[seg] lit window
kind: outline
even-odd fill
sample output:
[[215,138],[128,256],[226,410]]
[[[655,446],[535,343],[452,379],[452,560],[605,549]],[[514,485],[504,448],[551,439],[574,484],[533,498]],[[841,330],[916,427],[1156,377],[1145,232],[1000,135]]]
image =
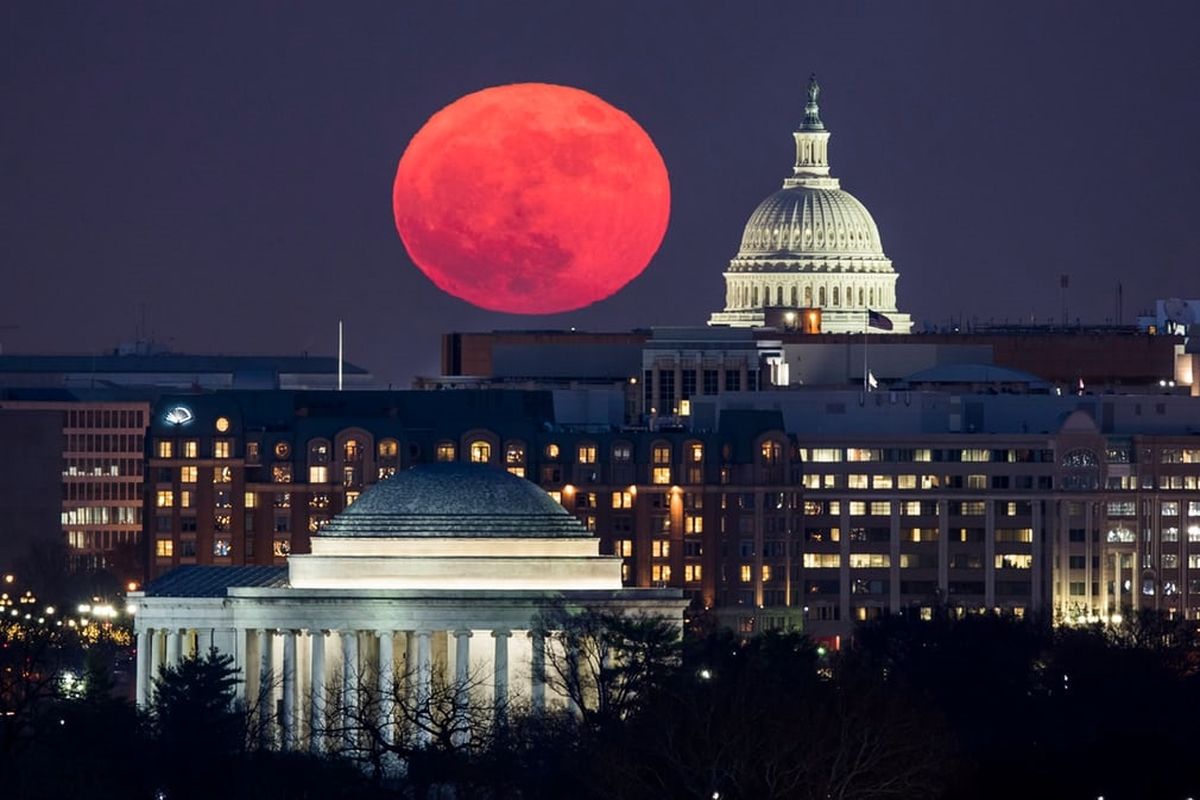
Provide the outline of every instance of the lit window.
[[658,540],[652,542],[652,556],[656,558],[668,558],[670,555],[670,541],[656,541]]
[[213,454],[214,458],[223,459],[231,458],[231,441],[227,439],[218,439],[214,441],[214,450]]
[[377,469],[377,480],[383,480],[391,477],[396,474],[397,468],[394,466],[384,466]]
[[364,449],[361,443],[355,439],[348,439],[343,444],[343,460],[352,461],[361,459],[363,454]]
[[653,582],[660,583],[669,582],[671,577],[671,569],[670,565],[662,564],[654,564],[651,568],[651,577]]
[[156,557],[163,558],[168,558],[173,556],[174,546],[173,540],[165,538],[158,538],[155,544],[155,551]]
[[612,508],[617,509],[628,509],[633,507],[633,492],[629,491],[614,491],[612,494]]
[[230,427],[230,420],[223,416],[216,419],[215,426],[217,432],[224,433],[228,431]]
[[157,443],[157,448],[156,450],[158,458],[169,459],[173,457],[173,443],[168,440],[159,440]]
[[578,446],[577,451],[577,457],[578,463],[590,465],[595,463],[597,458],[597,447],[593,444],[583,444]]
[[380,458],[395,458],[398,453],[398,442],[394,439],[384,439],[378,443],[377,450]]
[[213,555],[216,557],[230,557],[232,548],[231,545],[231,540],[227,538],[215,538],[213,541]]
[[896,477],[896,488],[901,489],[916,489],[916,475],[901,475]]
[[752,581],[753,574],[751,565],[747,564],[740,565],[739,575],[741,583],[748,583]]
[[560,454],[560,449],[558,444],[554,443],[550,443],[545,448],[545,457],[548,459],[558,459]]
[[278,538],[273,541],[273,555],[276,557],[287,557],[290,553],[290,544],[287,539]]
[[193,492],[186,490],[180,492],[180,508],[191,508],[193,505]]
[[509,443],[505,449],[505,463],[509,465],[524,465],[526,457],[524,445],[517,443]]
[[888,554],[876,553],[851,553],[849,556],[849,566],[852,568],[886,568],[890,567],[890,557]]
[[702,578],[702,572],[701,565],[697,564],[689,564],[684,566],[684,577],[685,581],[690,582],[700,581]]
[[490,462],[492,449],[491,444],[486,441],[478,440],[471,443],[469,447],[470,459],[471,463],[480,463],[485,464]]
[[309,467],[309,483],[324,483],[328,482],[328,467],[325,465],[314,465]]
[[670,467],[654,467],[652,471],[652,483],[661,485],[670,484],[671,482],[671,472]]
[[255,508],[258,506],[256,493],[250,491],[244,492],[244,507],[248,509]]
[[632,446],[627,443],[618,443],[613,445],[612,452],[612,457],[614,461],[621,462],[629,462],[632,458]]
[[284,441],[279,441],[274,446],[274,453],[276,458],[283,459],[290,457],[291,451],[290,444]]
[[804,568],[809,569],[840,568],[840,554],[816,553],[805,553],[803,556],[803,564]]
[[553,500],[561,505],[562,503],[562,492],[557,490],[553,490],[548,492],[549,495]]
[[703,520],[702,516],[689,514],[684,516],[684,532],[687,534],[699,534],[703,532]]
[[156,496],[156,506],[162,508],[174,507],[174,493],[170,490],[158,490]]
[[614,552],[615,554],[625,558],[630,558],[633,554],[633,541],[626,539],[624,540],[618,540],[614,542]]
[[508,466],[507,469],[508,472],[520,478],[524,478],[526,475],[526,468],[523,466]]
[[997,554],[995,557],[995,569],[1031,569],[1033,556],[1030,554]]
[[437,445],[436,452],[436,460],[439,462],[452,462],[456,460],[456,448],[454,444],[446,442],[442,442]]
[[182,457],[187,458],[194,458],[198,457],[198,442],[195,440],[185,440],[182,444]]
[[765,466],[771,466],[779,464],[782,459],[782,446],[777,442],[770,441],[763,442],[760,449],[760,453],[762,461]]
[[197,483],[198,469],[196,466],[184,466],[180,468],[180,481],[183,483]]
[[247,462],[255,463],[259,460],[260,452],[260,446],[258,442],[248,442],[246,445],[246,450],[245,454]]
[[291,483],[293,475],[291,464],[276,464],[272,466],[272,482],[277,483]]
[[689,458],[692,463],[700,463],[703,461],[704,449],[702,444],[694,443],[688,446],[688,450]]

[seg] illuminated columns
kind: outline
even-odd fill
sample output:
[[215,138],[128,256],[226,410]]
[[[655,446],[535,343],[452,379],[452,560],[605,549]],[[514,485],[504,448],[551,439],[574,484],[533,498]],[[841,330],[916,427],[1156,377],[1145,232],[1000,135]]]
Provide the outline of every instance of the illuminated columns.
[[288,630],[283,635],[282,691],[281,730],[282,749],[286,751],[294,749],[297,740],[296,729],[298,716],[296,712],[297,640],[295,630]]
[[248,701],[249,672],[247,661],[247,633],[245,629],[238,628],[231,632],[234,643],[233,652],[238,678],[235,689],[235,695],[237,700],[244,704]]
[[259,739],[261,747],[269,747],[273,742],[274,738],[272,734],[273,712],[271,701],[273,694],[273,635],[272,631],[260,628],[257,632],[259,659],[259,677],[257,703],[258,709]]
[[537,714],[544,712],[546,700],[545,671],[545,643],[543,634],[539,631],[531,630],[529,634],[531,641],[531,704],[533,712]]
[[309,709],[309,749],[315,753],[322,752],[324,747],[325,711],[325,657],[326,631],[322,630],[310,631],[311,667]]
[[181,660],[182,650],[182,643],[180,630],[176,628],[169,629],[166,634],[167,644],[167,665],[171,667],[177,666]]
[[153,634],[149,629],[144,629],[137,633],[136,666],[136,704],[139,709],[144,709],[148,704],[151,672],[151,646],[150,641]]
[[358,643],[357,630],[344,630],[340,632],[343,660],[342,713],[343,740],[346,748],[353,749],[357,742],[355,727],[357,725],[359,669],[358,664]]
[[494,710],[497,722],[501,721],[506,717],[509,689],[508,643],[512,632],[504,628],[491,631],[495,641],[494,656]]
[[149,693],[153,694],[153,680],[159,676],[160,671],[163,660],[163,637],[161,629],[152,629],[150,636],[150,644],[149,685]]
[[431,632],[427,630],[415,631],[417,644],[416,679],[414,698],[416,709],[415,717],[417,722],[416,741],[421,745],[426,745],[431,741],[430,718],[429,707],[432,687]]
[[395,720],[394,713],[396,684],[394,662],[394,639],[392,630],[378,631],[379,649],[378,669],[379,715],[378,722],[381,740],[386,747],[394,743]]
[[462,747],[468,743],[470,734],[468,710],[470,695],[470,640],[473,633],[469,630],[456,630],[453,634],[455,638],[455,685],[454,689],[455,725],[452,737],[453,745]]

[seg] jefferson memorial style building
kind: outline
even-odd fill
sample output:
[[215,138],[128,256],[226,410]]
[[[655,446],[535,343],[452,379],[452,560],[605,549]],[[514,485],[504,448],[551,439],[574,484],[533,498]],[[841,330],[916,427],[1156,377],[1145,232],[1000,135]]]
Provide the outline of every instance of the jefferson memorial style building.
[[[181,566],[130,597],[137,603],[137,701],[144,706],[150,699],[153,678],[162,667],[211,648],[233,656],[243,679],[238,690],[246,701],[266,696],[266,707],[277,710],[281,747],[321,746],[309,733],[339,707],[355,709],[364,686],[386,699],[400,683],[418,700],[428,698],[436,675],[473,693],[472,699],[502,707],[511,699],[536,709],[567,702],[546,681],[547,648],[555,645],[534,629],[535,617],[564,607],[656,616],[681,623],[685,602],[679,589],[622,588],[621,557],[599,555],[599,539],[536,484],[494,467],[459,463],[417,465],[373,486],[311,539],[311,553],[289,555],[286,566]],[[382,729],[391,732],[394,708],[386,701],[377,707]]]
[[795,134],[796,158],[792,176],[785,180],[782,188],[762,201],[746,223],[740,248],[725,274],[726,290],[725,310],[711,314],[709,325],[758,328],[768,324],[766,308],[819,310],[820,327],[809,332],[836,333],[866,333],[869,310],[883,314],[892,324],[890,333],[910,333],[912,317],[897,310],[896,291],[897,274],[883,251],[878,228],[864,204],[840,187],[839,180],[831,176],[828,157],[829,133],[819,116],[818,99],[820,88],[814,77],[810,81],[804,119]]

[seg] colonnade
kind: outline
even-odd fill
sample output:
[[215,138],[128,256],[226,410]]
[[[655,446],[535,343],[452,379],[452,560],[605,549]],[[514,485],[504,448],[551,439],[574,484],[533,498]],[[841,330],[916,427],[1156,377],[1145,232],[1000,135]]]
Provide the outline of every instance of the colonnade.
[[[140,708],[152,702],[153,680],[164,667],[178,665],[185,657],[204,654],[212,647],[233,657],[238,673],[237,698],[256,714],[261,745],[291,750],[307,747],[317,751],[336,746],[326,732],[341,731],[341,747],[356,748],[359,730],[369,725],[378,730],[384,743],[394,744],[403,705],[417,717],[413,734],[418,744],[431,740],[430,726],[420,724],[422,714],[428,716],[436,672],[452,694],[453,711],[465,722],[470,704],[491,701],[495,721],[501,722],[510,704],[513,678],[527,678],[528,686],[519,688],[536,714],[546,708],[546,643],[540,631],[519,630],[521,663],[513,670],[509,648],[515,632],[509,628],[435,630],[263,628],[198,629],[148,627],[137,632],[136,700]],[[472,639],[490,634],[490,655],[486,650],[472,658]],[[457,724],[453,734],[463,743],[470,731],[465,724]]]

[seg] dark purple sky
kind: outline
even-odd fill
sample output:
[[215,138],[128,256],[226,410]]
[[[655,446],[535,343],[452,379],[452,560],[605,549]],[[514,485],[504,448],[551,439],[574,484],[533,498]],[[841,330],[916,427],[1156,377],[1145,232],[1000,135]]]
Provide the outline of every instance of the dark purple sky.
[[[143,302],[151,335],[180,351],[333,353],[337,318],[347,319],[348,357],[395,381],[437,370],[438,334],[444,331],[575,326],[603,330],[658,324],[700,324],[723,300],[722,273],[752,209],[789,173],[808,72],[818,72],[835,173],[871,210],[898,271],[901,307],[934,324],[954,315],[1012,321],[1059,314],[1058,275],[1071,274],[1070,314],[1097,323],[1113,316],[1116,283],[1124,281],[1126,321],[1159,296],[1200,297],[1200,4],[1194,2],[686,3],[60,3],[43,0],[0,7],[0,326],[5,352],[95,351],[132,338]],[[642,276],[615,297],[582,311],[550,317],[520,317],[484,312],[442,294],[410,264],[392,225],[389,196],[396,163],[409,139],[431,114],[461,95],[486,86],[521,81],[562,83],[590,90],[633,115],[657,142],[671,175],[674,209],[663,247]]]

